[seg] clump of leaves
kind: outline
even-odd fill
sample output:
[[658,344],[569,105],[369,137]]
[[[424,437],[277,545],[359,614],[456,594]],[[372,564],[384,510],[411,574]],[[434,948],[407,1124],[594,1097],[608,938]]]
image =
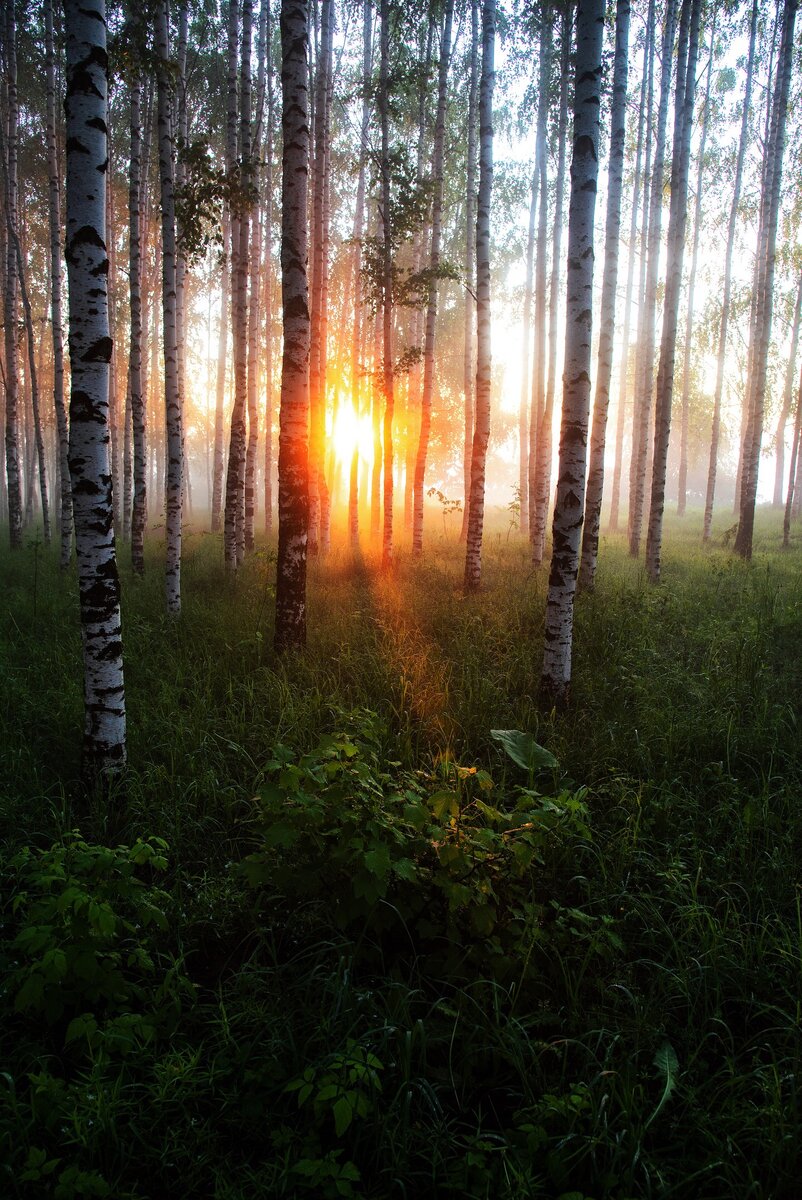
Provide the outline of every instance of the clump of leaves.
[[[152,882],[153,873],[165,871],[167,844],[158,836],[137,840],[133,845],[110,848],[88,843],[75,831],[47,848],[24,848],[10,860],[5,885],[12,899],[13,937],[7,951],[12,962],[9,980],[16,1012],[42,1015],[49,1024],[76,1013],[67,1039],[98,1029],[93,1012],[124,1021],[134,1009],[167,1003],[162,976],[175,965],[159,948],[159,935],[166,931],[169,896]],[[183,988],[169,989],[174,1000]]]
[[[271,888],[295,901],[317,901],[341,928],[384,930],[400,921],[426,942],[443,941],[456,946],[482,942],[482,953],[510,966],[525,946],[528,959],[533,936],[531,926],[554,921],[548,906],[535,903],[537,868],[544,865],[551,847],[591,838],[583,792],[543,796],[531,785],[500,794],[488,772],[446,759],[431,772],[403,770],[400,763],[381,761],[373,714],[362,715],[355,730],[323,736],[313,751],[300,756],[279,745],[265,768],[266,780],[254,802],[257,848],[241,866],[251,886]],[[556,765],[552,756],[542,749],[538,765]]]

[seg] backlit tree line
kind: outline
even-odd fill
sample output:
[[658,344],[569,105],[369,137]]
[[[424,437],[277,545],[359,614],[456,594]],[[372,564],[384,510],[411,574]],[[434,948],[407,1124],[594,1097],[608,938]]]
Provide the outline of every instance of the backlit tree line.
[[[3,0],[1,127],[4,459],[0,506],[13,550],[36,521],[46,543],[58,536],[63,569],[77,559],[85,667],[87,775],[117,771],[126,759],[118,555],[143,573],[147,525],[163,513],[166,609],[180,615],[182,534],[188,514],[219,532],[226,571],[232,578],[278,515],[275,651],[295,652],[306,644],[306,562],[329,551],[342,495],[343,533],[354,550],[372,541],[384,571],[392,571],[402,530],[415,558],[432,550],[425,500],[450,477],[461,491],[465,592],[480,589],[489,454],[506,437],[515,438],[518,518],[535,567],[550,561],[541,695],[548,704],[569,698],[575,592],[594,587],[602,527],[627,530],[630,553],[660,582],[666,506],[686,512],[694,451],[691,430],[706,424],[703,540],[711,541],[727,404],[737,398],[734,550],[750,559],[762,452],[774,452],[774,504],[785,508],[785,544],[802,490],[802,376],[796,377],[802,298],[802,163],[798,123],[802,51],[794,1],[619,0],[610,11],[598,0],[411,0],[192,0],[23,6]],[[500,322],[519,329],[521,391],[515,414],[501,412],[494,333]],[[337,429],[349,427],[348,461],[342,462]]]

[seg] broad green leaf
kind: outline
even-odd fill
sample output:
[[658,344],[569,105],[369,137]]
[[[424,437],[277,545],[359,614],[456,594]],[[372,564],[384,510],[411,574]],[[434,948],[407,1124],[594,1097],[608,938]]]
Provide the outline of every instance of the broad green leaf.
[[535,741],[531,734],[518,730],[502,730],[496,729],[490,731],[492,737],[501,744],[513,761],[527,771],[546,770],[556,769],[558,765],[557,759],[550,752]]
[[364,859],[365,865],[370,872],[382,879],[386,877],[390,868],[390,857],[389,852],[386,846],[380,845],[365,854]]
[[353,1114],[353,1109],[350,1100],[347,1096],[343,1096],[335,1102],[332,1109],[335,1121],[335,1130],[338,1137],[343,1136],[351,1122]]

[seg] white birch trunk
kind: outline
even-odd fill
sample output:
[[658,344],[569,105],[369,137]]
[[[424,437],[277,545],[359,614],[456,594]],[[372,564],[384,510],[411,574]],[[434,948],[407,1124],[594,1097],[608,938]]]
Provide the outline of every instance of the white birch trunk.
[[630,0],[618,0],[616,11],[616,28],[606,222],[605,231],[605,257],[601,299],[601,314],[597,372],[595,387],[591,444],[579,580],[580,588],[590,589],[594,586],[598,552],[604,482],[604,462],[606,443],[606,430],[612,369],[619,254],[626,122]]
[[446,0],[443,30],[441,38],[438,77],[437,103],[432,161],[432,216],[429,267],[431,274],[428,284],[428,299],[426,311],[421,412],[418,447],[414,471],[412,546],[413,555],[421,555],[423,546],[424,486],[429,442],[434,384],[434,360],[439,284],[437,274],[440,268],[443,206],[443,169],[448,75],[451,53],[451,41],[454,0]]
[[55,54],[52,0],[45,0],[45,24],[47,91],[47,131],[50,251],[50,297],[53,352],[53,392],[56,421],[59,470],[60,512],[59,519],[61,568],[66,569],[70,563],[72,540],[72,504],[70,487],[68,426],[64,392],[64,350],[63,339],[61,242],[62,244],[60,181],[56,133],[56,105]]
[[477,361],[475,400],[475,415],[464,580],[465,592],[475,592],[481,587],[481,559],[484,511],[486,458],[490,424],[491,356],[491,295],[490,224],[493,172],[493,94],[495,79],[494,57],[496,25],[495,0],[482,0],[482,58],[479,107],[479,180],[476,229]]
[[671,181],[671,198],[668,235],[668,269],[665,290],[663,323],[657,381],[654,449],[651,494],[646,549],[646,566],[651,583],[658,583],[661,575],[662,555],[662,529],[665,501],[666,475],[671,422],[677,330],[685,243],[691,135],[695,100],[696,72],[702,0],[683,0],[680,26]]
[[[21,548],[23,522],[22,499],[22,477],[20,461],[18,395],[19,387],[17,339],[16,335],[18,307],[16,254],[13,240],[6,236],[6,271],[4,295],[5,380],[5,443],[10,545],[12,549]],[[6,228],[17,228],[17,165],[18,109],[16,47],[16,26],[13,4],[7,4],[5,14],[6,95],[8,115],[8,132],[6,146]]]
[[704,518],[703,523],[703,542],[708,543],[711,533],[716,483],[726,351],[726,347],[732,288],[732,267],[734,243],[739,209],[744,163],[748,141],[748,132],[755,53],[756,35],[759,10],[758,0],[753,0],[750,28],[750,36],[740,136],[733,193],[729,219],[718,346],[716,383],[715,388]]
[[180,570],[181,566],[183,471],[182,398],[180,394],[176,318],[177,295],[176,288],[176,229],[174,187],[174,152],[171,87],[172,81],[169,52],[167,0],[160,0],[155,27],[158,81],[158,126],[162,245],[162,287],[164,382],[167,445],[165,495],[166,548],[165,596],[168,613],[179,615],[181,607]]
[[71,474],[84,665],[84,773],[91,782],[121,771],[126,761],[126,731],[119,591],[115,552],[109,447],[109,366],[112,350],[108,319],[105,201],[107,162],[107,70],[105,0],[65,0],[67,71],[65,108],[67,157],[66,202],[66,253],[69,287],[69,343],[71,374],[69,470]]
[[281,0],[283,162],[282,167],[282,234],[281,247],[284,344],[282,370],[279,447],[279,534],[276,600],[275,647],[278,652],[301,649],[306,644],[306,585],[308,522],[308,453],[310,317],[307,271],[308,240],[307,219],[309,159],[308,58],[309,9],[307,0]]
[[559,705],[566,703],[570,687],[573,632],[573,613],[584,505],[587,438],[591,381],[592,292],[594,259],[594,218],[597,192],[601,63],[604,17],[604,0],[579,0],[577,19],[576,79],[574,97],[574,127],[567,260],[567,296],[564,382],[558,480],[552,532],[553,547],[546,609],[544,658],[540,686],[543,697]]

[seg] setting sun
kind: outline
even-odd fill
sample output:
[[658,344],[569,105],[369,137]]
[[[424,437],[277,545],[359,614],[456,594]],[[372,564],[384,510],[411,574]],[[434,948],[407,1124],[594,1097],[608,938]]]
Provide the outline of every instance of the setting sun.
[[372,461],[373,447],[371,422],[368,414],[358,415],[350,399],[340,401],[334,414],[327,413],[327,432],[329,444],[338,463],[344,465],[350,462],[355,448],[358,448],[360,458],[366,463]]

